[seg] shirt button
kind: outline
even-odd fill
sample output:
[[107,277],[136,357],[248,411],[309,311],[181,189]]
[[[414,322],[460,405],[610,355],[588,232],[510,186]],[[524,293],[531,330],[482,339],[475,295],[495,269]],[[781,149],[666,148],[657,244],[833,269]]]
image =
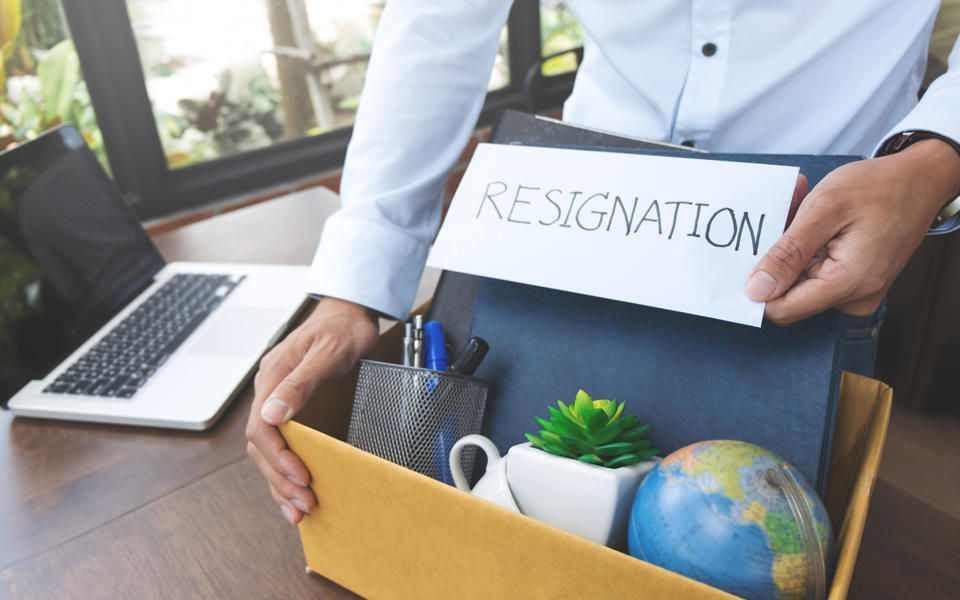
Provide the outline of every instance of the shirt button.
[[717,50],[717,46],[713,43],[707,43],[702,46],[701,50],[703,55],[707,57],[711,57],[715,54]]
[[695,147],[695,142],[692,140],[688,140],[681,141],[681,146],[689,147],[691,148]]

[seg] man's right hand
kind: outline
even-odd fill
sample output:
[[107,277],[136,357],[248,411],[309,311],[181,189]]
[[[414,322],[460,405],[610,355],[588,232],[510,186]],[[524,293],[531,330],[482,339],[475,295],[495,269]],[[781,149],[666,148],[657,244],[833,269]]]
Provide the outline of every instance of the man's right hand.
[[292,525],[297,523],[316,505],[316,499],[308,487],[310,475],[302,461],[288,449],[276,426],[289,420],[304,407],[321,381],[347,373],[375,344],[379,333],[376,315],[371,310],[351,302],[328,297],[321,300],[311,315],[263,358],[254,381],[255,393],[246,429],[247,453],[267,480],[273,497],[285,517]]

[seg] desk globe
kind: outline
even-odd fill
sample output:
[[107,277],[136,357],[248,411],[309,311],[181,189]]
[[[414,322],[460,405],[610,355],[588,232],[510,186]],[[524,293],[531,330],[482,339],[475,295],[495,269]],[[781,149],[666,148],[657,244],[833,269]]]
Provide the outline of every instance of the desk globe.
[[722,440],[696,443],[672,453],[653,469],[638,489],[631,512],[628,535],[630,555],[750,600],[806,598],[810,589],[825,586],[826,570],[818,587],[816,573],[808,578],[808,568],[825,564],[806,557],[803,533],[774,474],[788,469],[799,486],[793,497],[804,500],[811,512],[803,511],[798,502],[795,506],[814,527],[804,528],[814,557],[818,540],[827,569],[831,563],[832,531],[826,511],[814,490],[795,469],[772,452],[744,442]]

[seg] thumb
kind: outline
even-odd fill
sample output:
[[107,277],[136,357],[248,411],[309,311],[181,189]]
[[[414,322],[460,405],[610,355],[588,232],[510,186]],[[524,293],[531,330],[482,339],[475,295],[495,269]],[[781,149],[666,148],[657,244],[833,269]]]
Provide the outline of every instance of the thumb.
[[[757,264],[748,278],[745,287],[746,294],[751,300],[759,302],[770,301],[783,295],[796,281],[804,271],[816,252],[836,234],[836,227],[824,226],[825,220],[818,218],[824,211],[818,210],[816,199],[811,197],[805,205],[800,207],[786,231]],[[798,180],[793,202],[795,206],[803,197],[806,186],[806,177]]]
[[297,367],[284,377],[269,395],[262,405],[260,412],[261,416],[265,422],[271,425],[278,425],[286,422],[301,410],[309,400],[320,382],[333,374],[332,357],[316,352],[307,354]]
[[792,223],[802,202],[808,193],[809,187],[809,183],[807,178],[804,174],[799,174],[796,183],[786,224],[788,228]]

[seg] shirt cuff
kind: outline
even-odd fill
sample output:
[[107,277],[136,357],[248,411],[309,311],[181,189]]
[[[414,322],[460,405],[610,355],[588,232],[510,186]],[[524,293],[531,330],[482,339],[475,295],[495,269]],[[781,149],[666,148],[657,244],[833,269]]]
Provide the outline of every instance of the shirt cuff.
[[876,145],[872,155],[876,156],[879,151],[890,139],[899,134],[910,131],[928,131],[950,139],[960,145],[960,121],[956,107],[960,105],[960,85],[956,90],[950,89],[942,89],[945,93],[935,94],[939,97],[931,97],[930,91],[918,105],[891,130],[887,136]]
[[[885,146],[890,139],[899,134],[911,131],[927,131],[951,140],[960,146],[960,119],[956,108],[960,105],[960,75],[953,69],[933,82],[919,102],[874,149],[874,157]],[[960,229],[960,215],[956,215],[931,227],[928,231],[928,235],[937,235],[949,233]]]
[[306,293],[315,296],[329,296],[357,303],[401,321],[407,319],[413,303],[429,247],[401,231],[370,221],[342,217],[335,214],[326,222],[308,277]]

